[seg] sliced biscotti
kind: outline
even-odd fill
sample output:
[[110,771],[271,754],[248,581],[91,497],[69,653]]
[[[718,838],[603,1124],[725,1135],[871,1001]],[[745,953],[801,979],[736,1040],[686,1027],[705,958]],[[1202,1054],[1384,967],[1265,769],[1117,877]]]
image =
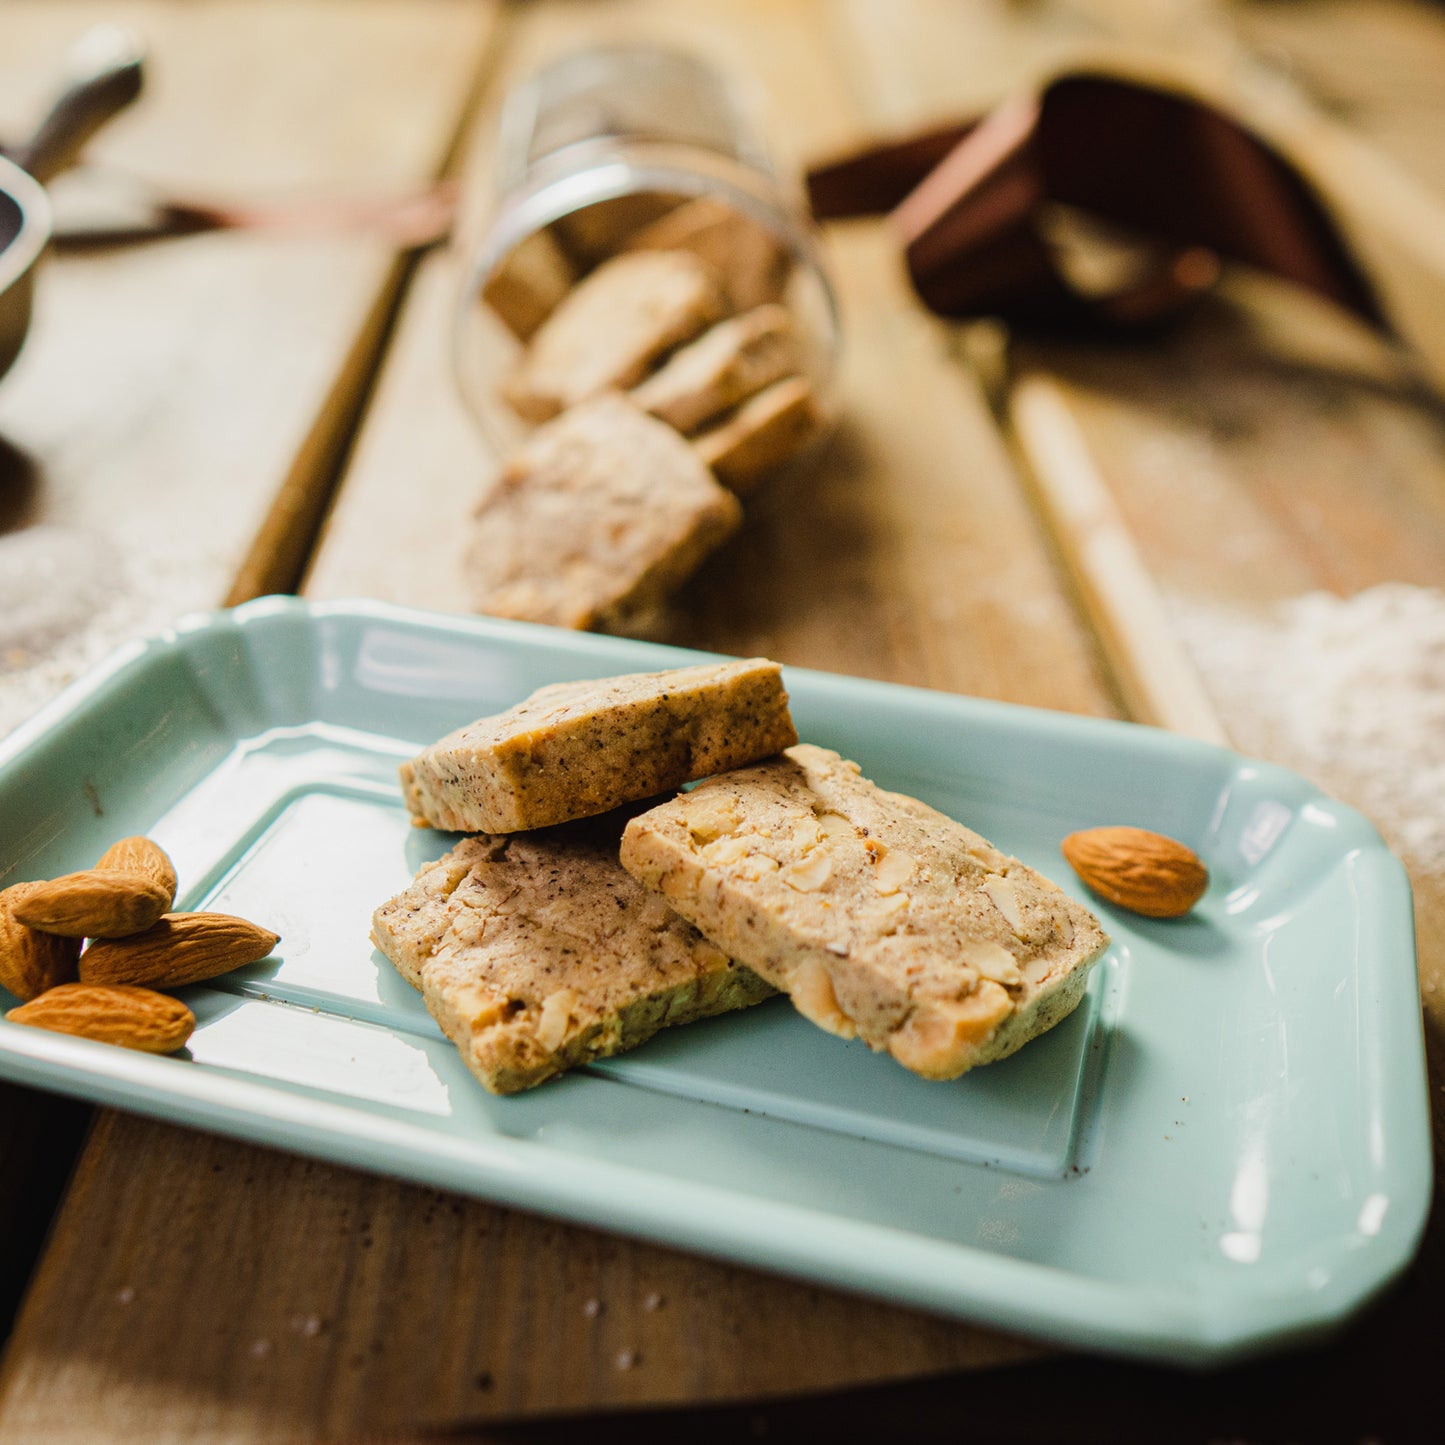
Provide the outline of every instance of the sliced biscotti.
[[582,629],[604,626],[662,601],[741,521],[741,507],[672,428],[639,410],[619,395],[609,394],[575,407],[538,430],[516,454],[479,507],[465,563],[476,609],[489,614]]
[[657,371],[631,392],[633,402],[685,434],[690,432],[774,382],[801,370],[801,355],[788,313],[781,305],[767,304],[717,324],[696,340],[681,348]]
[[723,950],[790,994],[797,1009],[819,1026],[846,1037],[857,1036],[923,1077],[943,1080],[1007,1055],[1066,1016],[1082,998],[1088,969],[1109,941],[1092,914],[1049,881],[965,827],[912,798],[883,791],[859,775],[858,766],[818,747],[800,744],[776,760],[720,776],[631,820],[624,833],[621,860],[633,877],[658,892]]
[[652,797],[690,781],[774,755],[797,741],[778,664],[761,658],[543,687],[506,712],[466,725],[400,767],[403,795],[416,820],[444,830],[508,833],[601,813],[627,802]]
[[372,939],[405,978],[420,990],[429,1010],[484,1087],[499,1095],[529,1088],[567,1069],[635,1047],[663,1028],[754,1004],[774,992],[759,976],[736,964],[667,906],[632,880],[617,862],[621,817],[613,816],[534,833],[467,838],[443,858],[422,868],[412,885],[375,912]]
[[694,438],[693,449],[719,480],[737,494],[745,496],[774,468],[790,458],[822,432],[825,417],[805,377],[791,375],[757,392]]
[[716,196],[700,196],[688,201],[633,232],[621,243],[623,251],[672,250],[692,253],[711,265],[721,278],[734,308],[741,311],[778,298],[784,293],[789,267],[788,253],[771,230]]
[[605,262],[567,293],[533,334],[516,370],[502,386],[503,395],[523,419],[542,422],[575,404],[609,389],[624,389],[638,382],[659,357],[703,331],[726,312],[726,302],[719,279],[712,268],[690,252],[659,252],[625,254]]
[[565,297],[575,281],[575,273],[567,257],[550,233],[544,230],[532,233],[514,248],[483,287],[482,297],[516,336],[524,342],[536,332]]

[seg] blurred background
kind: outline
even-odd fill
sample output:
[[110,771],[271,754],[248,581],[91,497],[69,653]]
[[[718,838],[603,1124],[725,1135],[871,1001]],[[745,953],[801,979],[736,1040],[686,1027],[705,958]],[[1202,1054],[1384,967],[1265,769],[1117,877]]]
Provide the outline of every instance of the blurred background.
[[[143,59],[144,83],[46,185],[54,238],[18,273],[20,209],[0,231],[0,283],[35,290],[23,345],[0,383],[0,736],[22,725],[101,657],[188,614],[279,591],[470,612],[472,519],[526,428],[501,440],[481,425],[456,373],[457,330],[483,317],[479,257],[499,267],[551,214],[492,243],[519,181],[498,168],[498,125],[507,98],[557,55],[639,41],[685,51],[722,76],[766,153],[767,192],[798,229],[793,275],[826,277],[812,301],[776,291],[824,360],[797,363],[827,411],[745,500],[742,527],[670,595],[618,628],[685,645],[1172,728],[1288,764],[1368,813],[1413,878],[1433,1100],[1445,1081],[1445,350],[1445,10],[1424,0],[129,0],[9,0],[0,11],[0,145],[17,161],[66,81],[104,68],[121,28]],[[0,1306],[13,1311],[40,1260],[0,1377],[0,1435],[80,1439],[106,1408],[98,1381],[133,1380],[155,1438],[311,1439],[552,1409],[695,1403],[859,1386],[1034,1357],[1027,1343],[347,1175],[207,1140],[204,1168],[158,1126],[112,1121],[87,1144],[81,1181],[131,1160],[165,1180],[126,1247],[218,1263],[212,1168],[266,1176],[239,1208],[252,1245],[272,1240],[262,1215],[285,1216],[291,1243],[253,1250],[247,1298],[285,1305],[305,1239],[347,1325],[345,1350],[296,1349],[265,1378],[241,1361],[257,1327],[244,1309],[212,1320],[204,1289],[102,1309],[82,1286],[112,1226],[103,1193],[74,1193],[41,1252],[88,1117],[77,1108],[6,1088],[0,1115],[0,1221],[13,1243]],[[1094,304],[1184,244],[1147,226],[1161,172],[1101,168],[1147,214],[1122,230],[1074,203],[1045,209],[1038,234],[1090,317],[1064,326],[998,312],[943,318],[919,298],[903,243],[942,182],[888,160],[885,210],[923,184],[900,215],[806,221],[808,168],[1029,101],[1055,77],[1100,68],[1200,98],[1283,158],[1376,307],[1369,316],[1205,244],[1178,304],[1138,325],[1108,324]],[[1442,1268],[1438,1224],[1411,1279],[1377,1318],[1288,1377],[1362,1437],[1411,1438],[1390,1389],[1352,1390],[1345,1377],[1412,1381]],[[394,1336],[429,1335],[463,1303],[404,1283],[442,1278],[458,1219],[506,1231],[517,1258],[544,1271],[546,1308],[519,1276],[493,1281],[507,1318],[453,1358],[389,1353]],[[648,1369],[615,1370],[578,1334],[598,1279],[647,1270],[669,1279],[670,1315],[633,1322]],[[1181,171],[1240,194],[1228,150],[1180,154]],[[394,1230],[385,1278],[359,1274],[362,1218]],[[1164,1430],[1177,1380],[1133,1380]],[[600,262],[569,251],[563,296]],[[942,1430],[953,1397],[934,1393],[918,1408]],[[110,48],[73,49],[96,26],[110,27]],[[591,1362],[539,1371],[530,1354]]]

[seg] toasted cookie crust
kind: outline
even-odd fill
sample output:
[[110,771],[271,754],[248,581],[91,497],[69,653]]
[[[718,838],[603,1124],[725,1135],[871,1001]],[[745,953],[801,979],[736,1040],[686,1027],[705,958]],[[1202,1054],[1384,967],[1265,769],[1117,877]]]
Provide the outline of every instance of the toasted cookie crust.
[[662,1028],[749,1006],[772,994],[773,987],[731,960],[656,896],[643,889],[622,870],[616,854],[623,819],[615,815],[525,835],[469,837],[441,859],[422,868],[410,886],[375,912],[372,937],[376,945],[422,994],[429,1010],[484,1088],[499,1095],[530,1088],[570,1068],[633,1048]]
[[962,825],[911,798],[879,789],[834,752],[799,744],[778,759],[720,776],[631,820],[624,833],[621,860],[633,877],[658,892],[723,950],[789,994],[799,1011],[823,1028],[847,1037],[856,1035],[925,1078],[946,1079],[1011,1053],[1070,1013],[1082,996],[1089,970],[1109,941],[1092,914],[1046,879]]
[[509,711],[468,724],[426,749],[400,769],[404,798],[417,820],[445,830],[503,833],[545,826],[598,813],[782,751],[797,740],[778,664],[762,658],[543,687]]

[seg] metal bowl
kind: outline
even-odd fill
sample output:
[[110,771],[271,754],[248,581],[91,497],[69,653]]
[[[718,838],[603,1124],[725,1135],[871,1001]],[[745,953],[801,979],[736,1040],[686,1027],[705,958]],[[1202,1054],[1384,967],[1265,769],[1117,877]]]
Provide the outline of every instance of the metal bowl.
[[44,188],[21,168],[0,155],[0,376],[4,375],[19,352],[29,324],[35,267],[51,234],[51,210]]

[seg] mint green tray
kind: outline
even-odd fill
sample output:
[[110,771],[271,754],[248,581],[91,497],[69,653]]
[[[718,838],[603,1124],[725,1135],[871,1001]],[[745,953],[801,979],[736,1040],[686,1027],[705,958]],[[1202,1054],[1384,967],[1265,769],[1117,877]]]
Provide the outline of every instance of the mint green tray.
[[146,830],[174,856],[183,903],[245,914],[283,934],[275,959],[186,994],[200,1021],[187,1054],[166,1060],[0,1023],[0,1075],[81,1097],[1091,1349],[1208,1363],[1316,1334],[1343,1319],[1407,1264],[1422,1231],[1432,1176],[1409,889],[1402,869],[1365,821],[1288,772],[1153,730],[794,670],[786,676],[802,736],[854,757],[880,784],[922,796],[1084,897],[1057,850],[1066,832],[1103,822],[1146,825],[1190,842],[1211,867],[1211,890],[1188,921],[1153,922],[1096,904],[1115,940],[1076,1015],[1016,1057],[951,1084],[931,1084],[805,1023],[785,1001],[665,1034],[633,1054],[507,1100],[487,1097],[367,937],[370,912],[451,840],[409,826],[394,783],[397,760],[464,721],[507,706],[544,682],[675,665],[695,655],[629,641],[363,604],[321,605],[270,599],[191,622],[113,659],[0,746],[0,884],[86,867],[118,836]]

